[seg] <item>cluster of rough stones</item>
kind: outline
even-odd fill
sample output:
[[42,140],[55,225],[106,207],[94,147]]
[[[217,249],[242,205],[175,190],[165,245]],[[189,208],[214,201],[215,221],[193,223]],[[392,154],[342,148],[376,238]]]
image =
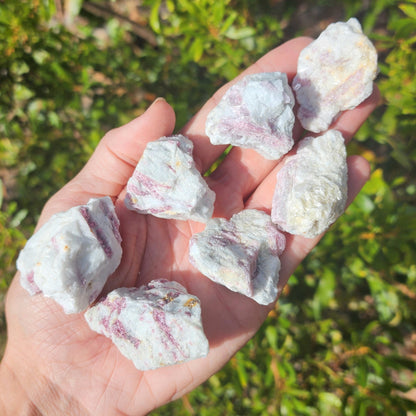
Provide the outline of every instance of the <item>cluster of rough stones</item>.
[[[315,237],[327,229],[344,210],[347,196],[347,170],[344,140],[339,131],[331,130],[318,137],[308,137],[302,140],[293,156],[288,157],[278,173],[271,215],[255,210],[244,210],[228,220],[220,218],[211,219],[216,195],[209,188],[197,169],[192,156],[193,143],[182,135],[161,138],[148,144],[127,186],[126,206],[135,211],[164,218],[207,222],[205,230],[191,237],[189,257],[191,263],[210,279],[263,304],[268,304],[276,300],[281,255],[285,248],[285,236],[279,230],[307,237]],[[118,221],[111,198],[103,197],[55,215],[36,233],[30,238],[17,261],[22,286],[32,295],[42,293],[58,302],[67,314],[81,312],[95,302],[107,279],[119,265],[122,253]],[[199,298],[189,294],[179,283],[159,279],[139,288],[120,288],[110,293],[87,310],[85,318],[92,329],[110,338],[120,351],[140,370],[148,370],[205,356],[208,352],[208,342],[203,331]],[[377,70],[377,54],[371,42],[364,36],[356,19],[330,25],[319,37],[301,52],[292,86],[300,106],[297,116],[305,129],[315,132],[325,131],[341,111],[353,108],[370,95]],[[293,111],[295,99],[285,74],[274,72],[246,76],[231,87],[207,117],[206,132],[213,144],[229,144],[253,149],[268,159],[279,159],[291,150],[294,144],[292,133],[295,117]]]

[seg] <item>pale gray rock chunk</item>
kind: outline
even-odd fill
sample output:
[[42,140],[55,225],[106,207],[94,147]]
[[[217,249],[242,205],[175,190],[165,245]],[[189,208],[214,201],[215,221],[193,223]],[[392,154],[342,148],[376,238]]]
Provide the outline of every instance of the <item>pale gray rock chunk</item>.
[[208,115],[206,122],[206,133],[212,144],[230,144],[241,147],[254,149],[266,159],[277,160],[291,149],[294,143],[292,134],[295,118],[293,110],[295,100],[291,89],[288,83],[286,74],[277,72],[259,73],[245,76],[228,90],[218,104]]
[[271,216],[273,222],[277,224],[280,229],[289,233],[310,238],[317,236],[323,232],[344,212],[347,198],[347,187],[348,173],[346,159],[346,150],[342,134],[336,130],[330,130],[320,137],[307,137],[300,142],[296,154],[287,158],[277,175],[276,187],[273,199]]
[[119,229],[119,222],[110,197],[91,199],[86,205],[76,206],[64,212],[55,214],[30,238],[24,248],[20,253],[17,262],[17,267],[21,274],[20,283],[32,295],[39,293],[51,298],[61,305],[66,313],[75,313],[83,311],[97,298],[108,278],[115,270],[120,262],[122,253]]
[[341,112],[355,107],[371,95],[373,88],[373,81],[377,74],[377,52],[370,40],[363,34],[359,20],[352,18],[345,22],[339,22],[331,24],[324,30],[316,40],[301,51],[297,67],[297,74],[293,81],[292,86],[299,104],[298,118],[305,129],[314,132],[321,132],[326,130],[337,116]]
[[218,218],[211,219],[203,232],[193,235],[190,241],[189,259],[192,264],[204,275],[212,280],[225,286],[231,290],[242,294],[253,299],[260,304],[266,305],[276,300],[278,292],[277,284],[279,279],[280,263],[279,257],[284,250],[286,241],[284,235],[280,233],[271,221],[270,216],[261,211],[249,209],[236,214],[229,220]]
[[201,321],[201,311],[199,299],[192,295],[188,294],[185,288],[176,282],[159,279],[139,288],[120,288],[113,291],[85,312],[85,317],[91,329],[110,338],[122,354],[133,362],[136,368],[143,371],[184,362],[206,356],[209,349],[209,345],[204,333]]
[[124,204],[130,209],[145,214],[151,214],[161,218],[185,220],[193,220],[205,223],[212,215],[216,193],[212,192],[196,167],[192,156],[193,144],[189,139],[182,135],[163,137],[155,141],[148,143],[134,172],[127,185],[127,193]]

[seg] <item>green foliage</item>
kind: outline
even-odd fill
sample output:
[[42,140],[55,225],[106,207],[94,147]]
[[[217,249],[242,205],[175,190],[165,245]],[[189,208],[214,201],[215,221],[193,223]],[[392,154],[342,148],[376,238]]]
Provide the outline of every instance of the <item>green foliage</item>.
[[248,66],[256,55],[269,48],[279,40],[283,34],[278,20],[273,17],[266,15],[260,6],[248,8],[248,2],[237,2],[229,0],[222,1],[210,0],[183,0],[175,1],[169,0],[163,3],[163,8],[160,0],[146,2],[152,6],[149,22],[151,26],[159,36],[159,44],[164,48],[171,50],[179,44],[178,65],[185,66],[193,62],[199,63],[211,73],[224,79],[232,79],[244,68]]
[[13,274],[17,253],[33,229],[42,206],[49,196],[76,174],[87,159],[104,133],[141,113],[157,95],[165,96],[175,109],[179,126],[183,125],[214,90],[292,33],[302,33],[308,26],[299,26],[300,18],[317,10],[330,20],[329,10],[335,9],[345,17],[358,16],[378,48],[380,59],[379,87],[383,102],[359,132],[349,152],[362,154],[373,165],[371,179],[349,209],[295,273],[279,304],[253,339],[218,373],[183,399],[154,411],[153,415],[401,415],[416,410],[415,405],[404,393],[416,386],[413,356],[416,308],[416,184],[415,180],[416,82],[413,74],[416,63],[416,1],[380,0],[365,2],[355,0],[321,1],[184,0],[144,1],[140,9],[143,25],[152,30],[157,45],[149,44],[118,19],[95,16],[79,0],[64,2],[72,8],[64,18],[60,17],[54,0],[0,1],[0,80],[2,87],[0,98],[0,175],[3,179],[0,194],[0,292],[5,292]]
[[0,252],[0,262],[2,273],[4,273],[0,279],[0,293],[7,290],[14,272],[15,268],[14,264],[17,257],[18,252],[23,246],[25,239],[24,235],[18,228],[22,221],[27,216],[27,211],[23,209],[19,211],[15,202],[8,205],[8,207],[4,208],[2,199],[3,191],[3,185],[0,179],[0,246],[2,249]]
[[[397,8],[387,8],[390,17],[388,25],[389,33],[374,36],[378,48],[385,58],[380,64],[380,80],[378,84],[385,104],[380,107],[378,111],[374,113],[369,122],[361,131],[357,138],[368,141],[373,140],[380,144],[387,144],[390,158],[384,161],[383,168],[392,177],[404,168],[408,175],[414,172],[416,156],[414,131],[416,127],[416,82],[414,78],[414,69],[416,65],[416,56],[414,52],[416,40],[416,4],[413,0],[406,2],[395,1]],[[403,183],[407,182],[407,178]]]
[[[123,34],[120,28],[114,26],[109,30],[106,48],[102,48],[91,27],[81,27],[75,36],[60,25],[55,25],[47,19],[53,3],[46,1],[41,3],[34,1],[31,8],[26,1],[26,8],[16,2],[7,2],[2,8],[2,29],[9,32],[8,42],[0,46],[2,84],[4,91],[0,99],[0,148],[5,154],[6,167],[17,169],[18,189],[18,202],[36,216],[47,198],[77,173],[105,131],[128,120],[143,105],[138,85],[141,79],[134,72],[139,63],[131,64],[128,75],[119,80],[114,74],[121,73],[127,60],[134,62],[132,53],[120,52],[116,46]],[[27,14],[21,13],[22,8]]]
[[154,78],[159,82],[151,88],[156,94],[165,96],[176,110],[178,126],[183,126],[203,102],[207,100],[218,87],[234,77],[258,57],[277,44],[283,34],[279,19],[266,13],[271,8],[262,2],[220,0],[196,0],[160,1],[147,0],[143,3],[149,6],[149,24],[157,36],[157,51],[146,50],[146,57],[160,63]]

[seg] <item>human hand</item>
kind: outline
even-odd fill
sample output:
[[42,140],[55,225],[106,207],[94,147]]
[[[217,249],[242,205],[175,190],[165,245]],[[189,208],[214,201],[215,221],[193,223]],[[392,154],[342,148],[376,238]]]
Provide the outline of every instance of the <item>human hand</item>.
[[[256,332],[273,306],[263,306],[202,276],[188,261],[188,246],[190,237],[205,227],[200,223],[160,219],[149,215],[140,215],[124,208],[125,187],[147,143],[172,133],[175,121],[173,110],[164,100],[157,100],[143,115],[124,126],[110,131],[102,140],[84,169],[71,181],[48,201],[42,213],[38,227],[56,213],[87,202],[91,197],[112,196],[121,224],[123,255],[120,266],[107,282],[105,292],[121,287],[140,286],[156,278],[166,278],[179,282],[200,299],[204,329],[210,344],[210,351],[207,357],[182,364],[146,372],[138,371],[131,362],[122,356],[110,340],[90,330],[82,314],[66,315],[58,304],[43,296],[30,297],[15,277],[7,296],[8,345],[0,369],[2,414],[141,415],[193,389],[222,367]],[[266,160],[252,150],[234,147],[223,163],[206,181],[216,193],[215,216],[229,217],[245,208],[256,208],[270,212],[272,199],[279,162]],[[181,131],[194,142],[194,157],[201,172],[205,172],[223,151],[225,147],[211,145],[204,132],[206,116],[231,84],[220,89]],[[312,40],[306,38],[298,38],[284,44],[267,54],[242,74],[276,71],[286,72],[290,81],[295,76],[298,53]],[[281,258],[280,289],[284,286],[296,267],[320,239],[307,239],[297,236],[287,236],[287,247]],[[334,125],[348,141],[376,106],[378,94],[376,89],[372,96],[357,108],[342,115]],[[370,174],[368,164],[361,156],[348,159],[349,173],[349,203],[356,196]],[[295,140],[300,138],[303,129],[295,125]]]

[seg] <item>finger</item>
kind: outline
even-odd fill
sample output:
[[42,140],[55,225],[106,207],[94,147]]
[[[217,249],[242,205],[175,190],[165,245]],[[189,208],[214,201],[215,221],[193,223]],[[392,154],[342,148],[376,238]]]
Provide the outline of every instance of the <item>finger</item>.
[[92,197],[109,196],[114,199],[121,193],[132,174],[140,158],[147,143],[163,136],[172,134],[175,123],[175,115],[171,106],[164,99],[159,98],[140,116],[128,123],[107,133],[100,142],[90,159],[77,176],[73,179],[51,198],[45,206],[38,225],[39,226],[54,213],[66,210],[73,206],[84,204]]
[[[279,288],[283,287],[292,273],[309,252],[312,250],[322,237],[322,235],[312,239],[286,234],[287,238],[287,242],[285,250],[281,258],[282,265],[280,275]],[[348,191],[347,206],[352,202],[368,179],[370,174],[370,170],[369,163],[362,156],[352,156],[347,159],[348,169]],[[246,203],[245,208],[249,208],[260,209],[270,213],[276,178],[276,169],[268,175],[268,176]]]
[[244,76],[255,73],[280,71],[287,74],[290,82],[296,73],[297,59],[300,51],[313,40],[305,37],[299,37],[283,44],[266,54],[255,63],[233,80],[222,87],[212,96],[202,108],[186,125],[181,132],[194,142],[194,155],[196,162],[200,169],[204,172],[212,165],[223,152],[227,146],[213,146],[209,140],[205,133],[205,124],[208,113],[216,106],[226,91],[234,84]]
[[343,112],[340,116],[330,127],[330,129],[335,129],[341,132],[347,143],[349,142],[364,122],[376,107],[380,105],[382,100],[380,92],[377,86],[374,83],[372,94],[368,98],[355,108],[355,109]]
[[[258,153],[253,150],[234,147],[220,165],[207,180],[210,187],[216,194],[216,211],[214,215],[228,217],[241,210],[244,206],[244,202],[256,189],[259,185],[267,176],[281,161],[269,161],[261,157]],[[347,144],[351,139],[370,114],[380,102],[380,94],[376,85],[371,96],[353,110],[344,112],[333,124],[331,128],[341,131]],[[297,151],[295,146],[287,156],[294,154]],[[308,136],[318,136],[323,133],[318,134],[304,133]]]
[[81,172],[77,180],[84,180],[88,191],[92,191],[103,195],[118,196],[132,174],[148,142],[156,140],[161,137],[172,133],[175,123],[175,115],[173,109],[163,98],[159,98],[152,104],[144,114],[121,127],[112,130],[106,134],[97,147],[89,161]]

